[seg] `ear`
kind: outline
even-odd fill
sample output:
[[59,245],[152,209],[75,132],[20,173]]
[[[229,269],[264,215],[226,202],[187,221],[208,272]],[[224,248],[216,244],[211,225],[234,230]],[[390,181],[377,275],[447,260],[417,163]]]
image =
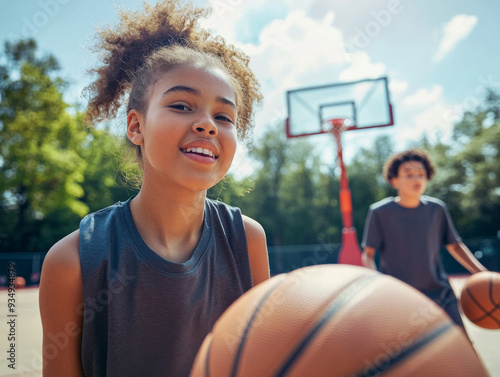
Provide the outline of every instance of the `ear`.
[[144,140],[142,131],[143,119],[142,115],[137,110],[133,109],[128,112],[127,118],[127,136],[130,141],[134,144],[139,146],[143,144]]
[[395,189],[397,190],[398,188],[398,178],[396,177],[394,177],[390,179],[391,186]]

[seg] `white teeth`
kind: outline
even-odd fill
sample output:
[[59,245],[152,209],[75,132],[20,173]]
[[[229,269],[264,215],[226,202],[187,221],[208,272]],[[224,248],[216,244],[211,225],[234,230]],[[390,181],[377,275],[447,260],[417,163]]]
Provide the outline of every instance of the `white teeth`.
[[212,151],[204,148],[199,147],[195,148],[188,148],[184,150],[189,153],[194,153],[203,154],[212,157],[214,157],[214,155]]

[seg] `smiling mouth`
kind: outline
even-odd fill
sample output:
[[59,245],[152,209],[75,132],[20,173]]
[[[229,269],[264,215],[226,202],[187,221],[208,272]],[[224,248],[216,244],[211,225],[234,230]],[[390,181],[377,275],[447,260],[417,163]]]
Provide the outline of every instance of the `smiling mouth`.
[[201,156],[210,157],[216,159],[219,157],[217,156],[214,155],[214,154],[211,150],[204,148],[199,147],[195,148],[191,148],[181,149],[182,152],[187,153],[191,153],[196,154]]

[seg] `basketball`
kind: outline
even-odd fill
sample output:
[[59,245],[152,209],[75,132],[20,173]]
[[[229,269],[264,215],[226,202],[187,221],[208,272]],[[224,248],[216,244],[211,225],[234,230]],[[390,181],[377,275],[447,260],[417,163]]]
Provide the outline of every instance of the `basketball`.
[[397,279],[366,268],[347,265],[320,265],[301,268],[287,274],[280,274],[256,286],[235,301],[220,317],[198,351],[190,377],[214,376],[221,377],[304,377],[348,377],[375,376],[383,372],[384,377],[450,376],[479,377],[488,375],[463,331],[455,325],[439,307],[421,293]]
[[490,329],[500,329],[500,273],[487,271],[477,273],[468,278],[461,292],[460,303],[464,314],[474,324],[483,328]]
[[15,288],[17,289],[24,288],[26,285],[26,280],[21,276],[16,276],[14,282]]

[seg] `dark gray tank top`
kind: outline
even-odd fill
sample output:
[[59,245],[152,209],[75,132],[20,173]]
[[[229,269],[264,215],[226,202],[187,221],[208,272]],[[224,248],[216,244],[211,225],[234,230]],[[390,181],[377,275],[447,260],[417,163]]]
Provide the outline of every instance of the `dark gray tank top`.
[[151,250],[142,239],[133,221],[130,210],[130,199],[89,215],[82,220],[80,226],[80,256],[83,284],[83,323],[81,356],[85,377],[165,376],[174,377],[188,376],[197,350],[217,319],[229,305],[252,286],[251,273],[243,221],[239,209],[207,199],[205,203],[205,215],[202,234],[190,260],[180,264],[167,261]]

